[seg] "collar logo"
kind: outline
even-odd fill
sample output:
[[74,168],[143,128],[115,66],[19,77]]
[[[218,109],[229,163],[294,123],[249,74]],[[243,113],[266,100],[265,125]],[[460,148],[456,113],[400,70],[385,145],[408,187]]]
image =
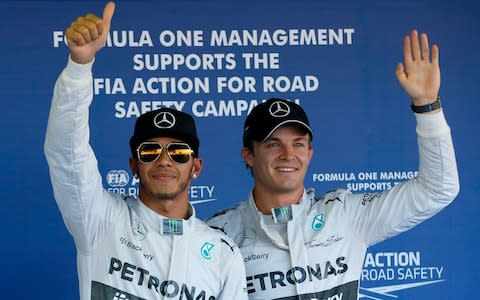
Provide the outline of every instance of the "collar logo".
[[270,105],[269,110],[270,115],[274,117],[283,117],[287,116],[290,112],[290,107],[285,103],[280,101],[276,101]]
[[325,218],[324,213],[319,213],[321,214],[317,214],[313,219],[312,224],[312,229],[315,231],[320,231],[324,226],[325,222]]
[[182,235],[183,233],[183,225],[182,220],[178,219],[163,219],[163,234],[169,235],[167,234],[178,235]]
[[272,216],[276,224],[286,223],[291,220],[293,219],[293,215],[292,208],[291,206],[284,206],[282,207],[272,208]]
[[212,259],[211,252],[214,246],[214,244],[208,242],[204,242],[202,246],[201,247],[201,252],[200,250],[202,257],[204,257],[206,259]]
[[154,125],[159,128],[161,129],[165,129],[172,128],[175,124],[176,120],[173,114],[169,112],[161,112],[157,114],[154,119]]

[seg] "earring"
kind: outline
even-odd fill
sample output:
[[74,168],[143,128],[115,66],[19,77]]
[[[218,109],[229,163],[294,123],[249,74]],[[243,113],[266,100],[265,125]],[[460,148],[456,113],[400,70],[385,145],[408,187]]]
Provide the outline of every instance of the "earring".
[[194,179],[198,178],[197,177],[197,174],[193,174],[192,177]]

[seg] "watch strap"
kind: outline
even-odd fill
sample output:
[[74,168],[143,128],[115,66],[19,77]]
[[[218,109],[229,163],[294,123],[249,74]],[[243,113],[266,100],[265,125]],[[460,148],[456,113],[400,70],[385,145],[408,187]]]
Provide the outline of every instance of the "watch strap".
[[435,101],[432,103],[424,105],[418,106],[416,106],[412,103],[410,107],[411,107],[412,111],[416,113],[424,113],[433,111],[437,109],[441,108],[441,106],[440,97],[437,97],[436,101]]

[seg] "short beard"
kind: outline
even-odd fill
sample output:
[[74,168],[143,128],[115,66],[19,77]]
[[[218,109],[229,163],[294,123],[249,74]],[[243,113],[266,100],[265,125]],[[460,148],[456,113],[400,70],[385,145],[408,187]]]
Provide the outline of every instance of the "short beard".
[[178,192],[176,193],[161,193],[153,194],[153,197],[157,200],[161,201],[170,200],[174,199],[179,193]]
[[179,187],[176,191],[169,193],[161,192],[157,193],[153,193],[151,190],[147,190],[143,184],[141,178],[139,179],[140,187],[144,192],[148,193],[155,199],[159,201],[162,201],[175,200],[177,196],[181,194],[183,192],[188,189],[190,183],[189,180],[182,182],[179,183]]

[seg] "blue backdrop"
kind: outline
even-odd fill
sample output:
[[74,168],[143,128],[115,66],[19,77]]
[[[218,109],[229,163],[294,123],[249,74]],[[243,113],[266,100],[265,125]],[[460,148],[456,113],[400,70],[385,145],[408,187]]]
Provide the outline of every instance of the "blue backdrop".
[[[439,45],[442,76],[441,96],[445,113],[453,132],[462,190],[454,203],[433,218],[410,231],[371,248],[367,256],[361,282],[361,299],[474,299],[475,278],[479,278],[476,237],[479,230],[478,190],[479,112],[478,56],[480,27],[479,4],[474,1],[325,1],[177,1],[118,1],[109,46],[98,54],[94,70],[96,96],[91,109],[91,142],[97,154],[105,188],[123,193],[136,193],[138,187],[128,167],[128,142],[137,114],[159,105],[173,105],[195,116],[201,140],[200,154],[205,159],[205,168],[189,192],[200,219],[246,198],[252,182],[239,154],[243,121],[250,107],[263,99],[278,96],[296,101],[308,111],[314,132],[315,155],[306,180],[306,187],[315,187],[318,193],[338,186],[357,192],[378,191],[414,175],[417,169],[415,122],[409,107],[409,99],[396,81],[394,71],[396,63],[403,60],[402,39],[413,27],[429,34],[430,41]],[[2,238],[0,249],[1,270],[0,283],[3,299],[79,299],[74,244],[64,225],[53,198],[43,151],[43,142],[53,86],[67,59],[68,49],[63,40],[63,31],[75,17],[90,11],[101,14],[105,2],[8,1],[0,3],[1,69],[0,75],[1,119],[0,175],[3,203],[0,214]]]

